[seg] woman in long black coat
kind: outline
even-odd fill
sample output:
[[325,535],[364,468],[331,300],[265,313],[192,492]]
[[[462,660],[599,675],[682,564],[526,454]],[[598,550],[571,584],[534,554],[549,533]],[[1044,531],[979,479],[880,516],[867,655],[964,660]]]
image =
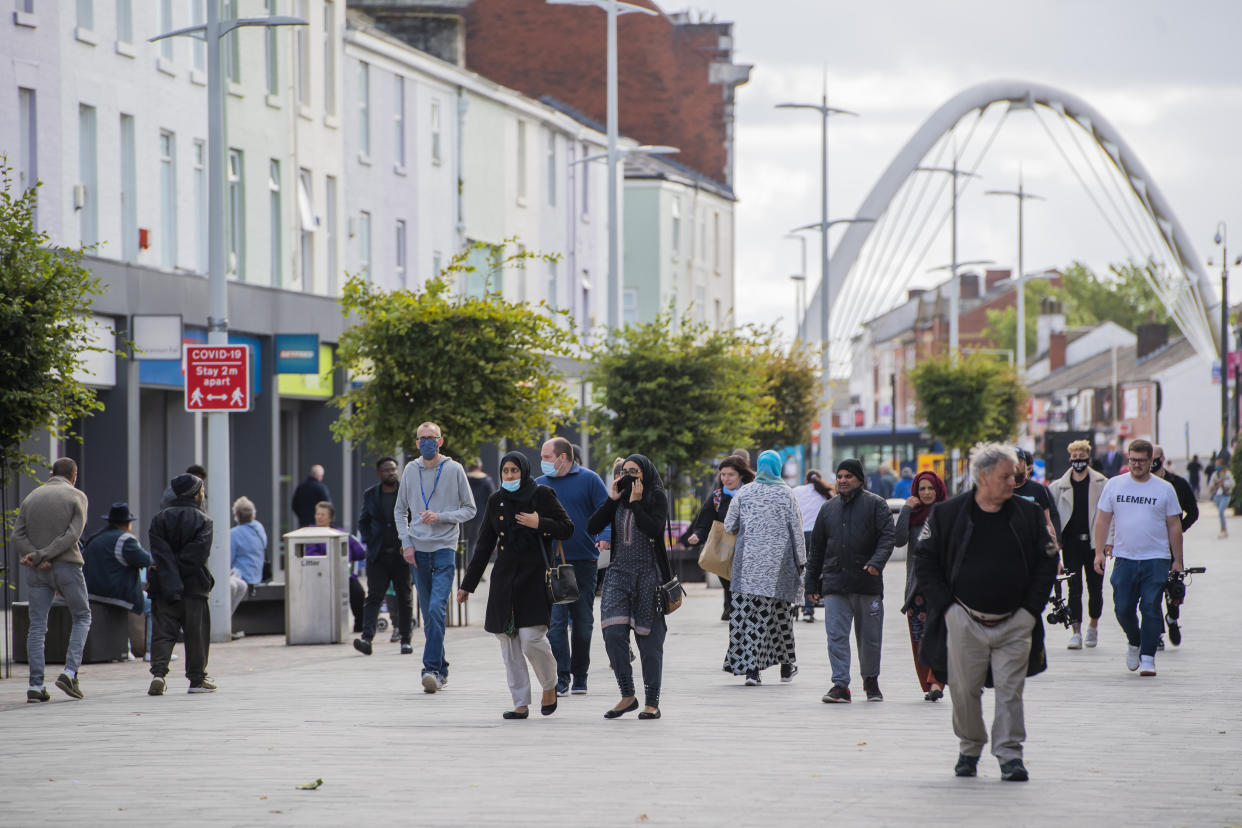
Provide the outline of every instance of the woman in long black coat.
[[534,483],[527,458],[515,451],[501,458],[501,489],[492,494],[487,503],[474,552],[457,594],[458,603],[465,602],[478,585],[494,549],[497,557],[492,571],[484,627],[499,640],[515,709],[503,713],[505,719],[527,719],[531,694],[527,663],[528,659],[542,687],[542,715],[550,715],[557,707],[555,690],[557,679],[556,662],[546,635],[549,626],[551,605],[545,585],[546,561],[542,545],[547,543],[550,554],[556,540],[568,540],[573,534],[573,524],[551,488]]

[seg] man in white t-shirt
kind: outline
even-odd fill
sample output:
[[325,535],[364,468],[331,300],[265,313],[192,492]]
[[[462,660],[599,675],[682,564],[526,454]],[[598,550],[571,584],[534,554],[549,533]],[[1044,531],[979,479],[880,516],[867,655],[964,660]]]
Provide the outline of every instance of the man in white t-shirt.
[[[1155,654],[1162,627],[1160,599],[1170,570],[1183,570],[1181,510],[1173,485],[1151,474],[1153,444],[1143,439],[1129,443],[1127,454],[1129,473],[1109,479],[1100,497],[1094,529],[1096,551],[1094,565],[1099,574],[1104,575],[1107,554],[1115,558],[1111,579],[1116,617],[1128,639],[1127,668],[1144,676],[1156,676]],[[1106,545],[1115,517],[1116,521],[1113,546]],[[1134,612],[1137,604],[1142,623]]]

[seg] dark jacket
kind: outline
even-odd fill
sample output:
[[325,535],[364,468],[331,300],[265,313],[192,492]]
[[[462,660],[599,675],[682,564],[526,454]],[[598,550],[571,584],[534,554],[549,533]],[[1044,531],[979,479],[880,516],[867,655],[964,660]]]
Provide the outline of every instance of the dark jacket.
[[358,521],[358,531],[366,550],[365,560],[369,566],[383,549],[401,551],[401,542],[397,530],[394,510],[383,510],[380,505],[382,484],[377,483],[364,491],[362,499],[362,506]]
[[1183,513],[1181,520],[1181,528],[1183,533],[1199,519],[1199,510],[1196,496],[1188,481],[1176,474],[1166,470],[1163,478],[1173,486],[1178,499],[1179,505]]
[[[573,535],[574,526],[551,487],[537,486],[529,501],[519,501],[503,490],[495,491],[488,500],[475,549],[461,583],[461,588],[471,593],[477,588],[494,549],[496,561],[492,571],[484,625],[485,631],[496,634],[503,633],[512,622],[515,627],[548,626],[551,606],[545,584],[546,562],[542,544],[547,543],[549,556],[554,554],[555,540],[565,541]],[[540,517],[538,531],[517,524],[516,513],[535,511]]]
[[[935,506],[926,522],[912,551],[918,584],[927,604],[927,620],[918,660],[931,668],[939,682],[952,682],[947,673],[947,633],[943,614],[955,602],[952,586],[953,571],[968,545],[973,531],[970,504],[976,493],[971,489]],[[1057,566],[1057,550],[1048,533],[1043,510],[1035,504],[1022,498],[1010,498],[1002,508],[1026,563],[1029,580],[1022,606],[1035,617],[1027,675],[1034,675],[1047,669],[1042,614],[1056,576]]]
[[704,499],[698,512],[685,534],[687,536],[691,534],[697,535],[700,544],[705,543],[714,522],[719,521],[723,523],[728,512],[733,497],[721,488],[716,488]]
[[[885,498],[859,488],[848,500],[839,494],[830,499],[821,509],[814,526],[804,579],[805,591],[811,594],[848,594],[883,595],[883,569],[894,549],[894,525],[890,509]],[[863,570],[868,564],[880,571],[880,575],[871,575]]]
[[148,571],[148,592],[152,599],[159,598],[166,601],[178,601],[184,596],[208,597],[215,582],[207,566],[213,538],[213,521],[192,499],[176,498],[169,507],[162,509],[151,521],[149,532],[153,564]]
[[331,502],[332,498],[327,487],[323,482],[309,476],[306,480],[302,481],[295,489],[291,502],[292,509],[298,521],[299,528],[314,525],[315,507],[318,503],[324,501]]
[[130,602],[133,612],[143,613],[144,603],[138,570],[152,565],[152,558],[134,535],[109,525],[92,536],[86,543],[83,551],[85,580],[89,594]]

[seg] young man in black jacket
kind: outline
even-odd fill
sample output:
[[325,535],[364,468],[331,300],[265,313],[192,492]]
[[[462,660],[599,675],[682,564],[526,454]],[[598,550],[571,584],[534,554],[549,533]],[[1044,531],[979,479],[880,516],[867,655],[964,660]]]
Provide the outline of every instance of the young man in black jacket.
[[379,482],[364,491],[358,525],[359,532],[366,549],[367,596],[364,611],[362,636],[354,641],[354,649],[371,656],[380,606],[391,583],[397,605],[395,623],[401,644],[401,653],[407,655],[413,652],[411,641],[412,623],[412,583],[409,565],[402,556],[401,543],[396,526],[395,507],[399,482],[399,464],[393,457],[382,457],[376,465]]
[[151,520],[149,535],[153,564],[148,571],[148,590],[152,603],[151,683],[148,690],[150,696],[164,695],[169,663],[178,635],[184,631],[186,662],[185,668],[191,694],[214,692],[218,688],[206,673],[210,639],[210,614],[208,600],[215,581],[207,566],[213,538],[213,521],[203,510],[203,480],[189,473],[176,476],[170,483],[175,499]]
[[955,770],[957,776],[975,776],[978,759],[988,738],[981,706],[982,689],[990,678],[995,690],[995,712],[992,730],[993,753],[998,759],[1003,780],[1024,781],[1029,777],[1021,758],[1025,733],[1022,697],[1025,678],[1046,668],[1041,615],[1056,576],[1057,552],[1042,508],[1013,494],[1017,457],[1011,447],[993,443],[977,445],[971,455],[972,489],[934,507],[913,550],[916,576],[927,605],[927,620],[918,660],[931,667],[938,680],[948,683],[952,700],[954,731],[959,740],[959,755]]

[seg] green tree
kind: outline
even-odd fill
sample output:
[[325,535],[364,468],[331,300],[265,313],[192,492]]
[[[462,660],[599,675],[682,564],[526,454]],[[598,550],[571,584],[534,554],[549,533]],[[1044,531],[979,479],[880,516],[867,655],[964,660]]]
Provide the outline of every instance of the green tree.
[[[16,192],[6,157],[0,155],[0,491],[17,475],[34,474],[45,458],[22,449],[23,443],[44,428],[57,440],[73,438],[71,423],[103,407],[92,390],[75,377],[82,352],[100,349],[90,344],[88,319],[85,313],[95,296],[103,292],[101,282],[80,264],[84,251],[53,245],[48,235],[35,229],[36,187]],[[8,537],[7,513],[0,529]]]
[[[1051,281],[1046,279],[1029,279],[1024,285],[1024,296],[1026,352],[1030,358],[1037,356],[1037,322],[1040,311],[1040,301],[1046,297],[1061,298]],[[982,334],[996,344],[995,348],[1013,350],[1016,354],[1016,307],[1012,306],[1003,309],[987,311],[987,325]]]
[[763,448],[792,446],[807,443],[810,438],[810,427],[817,413],[820,392],[817,350],[798,342],[788,347],[781,347],[770,334],[750,349],[763,374],[763,390],[771,402],[770,414],[766,421],[753,435],[752,444]]
[[1149,262],[1141,266],[1133,263],[1110,265],[1108,277],[1101,278],[1081,263],[1076,262],[1064,271],[1062,279],[1063,285],[1060,291],[1068,323],[1074,325],[1111,321],[1133,332],[1140,325],[1150,320],[1167,323],[1170,319],[1165,308],[1147,280],[1154,266]]
[[1015,373],[1007,365],[985,355],[973,355],[955,361],[945,356],[923,362],[907,374],[914,388],[921,415],[930,434],[941,441],[950,449],[967,450],[979,441],[1009,441],[1015,434],[1026,395]]
[[333,400],[343,413],[332,428],[337,439],[349,439],[376,451],[390,451],[397,446],[415,446],[418,425],[429,420],[441,425],[447,445],[459,452],[473,452],[483,443],[504,438],[519,441],[534,441],[574,404],[551,357],[571,355],[576,342],[565,314],[540,305],[506,302],[500,293],[485,289],[481,297],[454,296],[453,285],[476,270],[469,260],[481,250],[487,251],[487,267],[494,272],[503,267],[521,267],[536,255],[522,251],[506,258],[496,247],[476,245],[455,256],[449,266],[419,289],[387,292],[356,276],[347,281],[340,300],[343,312],[356,320],[341,337],[338,361],[353,376],[364,381]]

